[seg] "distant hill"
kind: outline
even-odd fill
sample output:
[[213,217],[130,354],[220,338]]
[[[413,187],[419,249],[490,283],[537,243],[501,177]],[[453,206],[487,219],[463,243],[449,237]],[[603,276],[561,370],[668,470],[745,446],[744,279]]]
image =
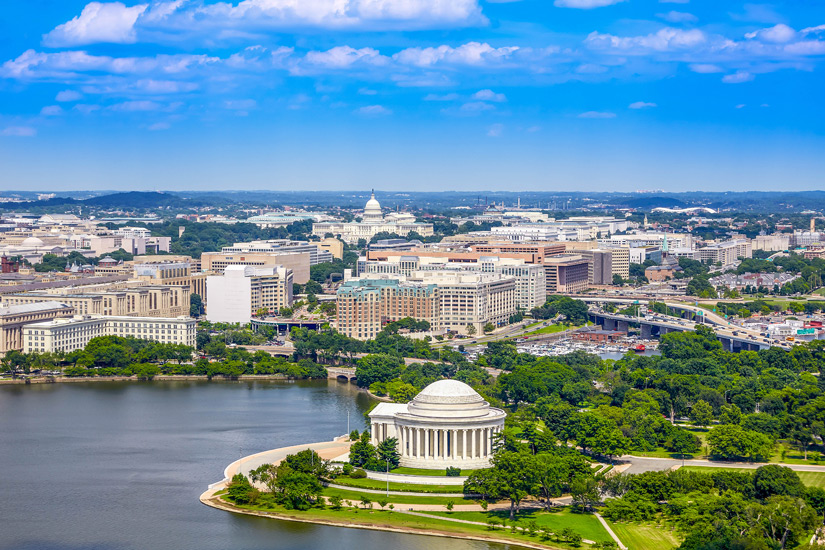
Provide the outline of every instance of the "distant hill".
[[641,209],[650,209],[659,207],[670,208],[684,208],[687,204],[682,201],[671,197],[653,196],[644,196],[642,197],[636,197],[628,199],[622,202],[623,205],[627,207]]
[[43,201],[33,201],[14,203],[0,203],[0,209],[17,210],[32,208],[40,209],[58,206],[89,206],[107,209],[145,209],[171,207],[198,207],[211,205],[215,201],[205,198],[188,198],[169,193],[151,192],[139,192],[135,191],[103,195],[83,200],[66,197],[57,197]]

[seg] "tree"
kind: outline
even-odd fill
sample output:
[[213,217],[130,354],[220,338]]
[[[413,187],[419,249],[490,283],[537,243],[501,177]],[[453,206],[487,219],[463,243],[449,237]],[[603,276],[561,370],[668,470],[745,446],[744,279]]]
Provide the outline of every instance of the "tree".
[[755,497],[765,499],[775,495],[789,496],[794,497],[801,497],[805,495],[806,489],[796,472],[786,467],[773,464],[762,466],[755,471],[754,481]]
[[498,451],[493,455],[491,468],[479,471],[468,477],[464,486],[465,493],[473,493],[480,494],[485,499],[505,498],[510,500],[509,516],[511,520],[515,517],[515,512],[519,509],[521,501],[534,489],[536,482],[535,458],[529,451]]
[[400,459],[400,454],[398,450],[398,440],[395,438],[388,438],[378,444],[377,449],[377,459],[379,464],[386,466],[387,462],[389,465],[389,469],[394,469],[398,467]]
[[386,382],[399,376],[403,370],[404,366],[403,359],[393,356],[385,354],[372,354],[359,359],[356,368],[356,379],[359,387],[368,387],[375,382]]
[[196,317],[200,316],[203,312],[203,303],[202,299],[200,295],[196,293],[192,293],[190,296],[190,317]]
[[330,506],[333,510],[341,510],[342,506],[343,499],[337,495],[332,496],[328,497],[328,502]]
[[495,326],[491,323],[490,324],[489,322],[484,325],[483,330],[485,334],[489,334],[495,330]]
[[612,284],[615,286],[623,286],[624,282],[623,278],[618,274],[613,274],[612,280]]
[[468,323],[466,327],[466,331],[468,335],[472,336],[476,334],[477,330],[475,326],[476,325],[470,324]]
[[677,427],[673,432],[665,447],[668,451],[678,453],[684,462],[684,455],[698,452],[701,447],[701,442],[698,437],[686,430]]
[[573,504],[583,510],[588,511],[600,500],[597,480],[591,476],[580,476],[571,483],[570,488]]
[[360,467],[364,467],[375,463],[377,456],[377,450],[370,442],[370,432],[364,431],[361,435],[359,440],[351,445],[349,455],[349,463],[353,466]]
[[690,418],[693,423],[698,426],[703,427],[709,426],[713,420],[713,409],[710,404],[703,400],[700,400],[694,404],[690,412]]
[[711,454],[715,459],[730,460],[746,458],[755,461],[765,461],[771,456],[774,446],[774,442],[769,436],[756,432],[749,431],[735,425],[721,425],[713,428],[709,431],[707,439]]

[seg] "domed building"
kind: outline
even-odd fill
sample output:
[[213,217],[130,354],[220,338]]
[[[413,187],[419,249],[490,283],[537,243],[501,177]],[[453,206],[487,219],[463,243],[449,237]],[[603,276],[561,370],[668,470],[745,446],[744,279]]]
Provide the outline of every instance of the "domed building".
[[373,191],[369,200],[365,206],[362,222],[368,224],[382,223],[384,220],[380,204],[375,197],[374,191]]
[[339,237],[347,243],[357,243],[360,238],[368,241],[375,235],[384,232],[405,236],[413,232],[425,237],[434,235],[433,224],[416,222],[414,215],[407,213],[392,213],[385,217],[382,212],[381,206],[373,191],[365,206],[361,222],[318,222],[313,224],[312,234],[324,238],[328,233]]
[[439,380],[427,386],[408,404],[380,403],[369,413],[372,429],[372,443],[376,445],[389,438],[397,438],[401,457],[400,465],[406,467],[432,469],[441,469],[451,466],[467,469],[485,468],[490,466],[493,436],[503,430],[506,414],[503,410],[491,407],[478,393],[465,383],[455,380]]

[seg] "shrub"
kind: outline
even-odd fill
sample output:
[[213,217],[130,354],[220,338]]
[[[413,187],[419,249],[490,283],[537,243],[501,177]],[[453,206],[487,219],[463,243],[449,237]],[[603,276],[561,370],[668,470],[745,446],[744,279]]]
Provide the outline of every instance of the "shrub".
[[367,477],[367,472],[363,469],[359,468],[352,471],[352,473],[348,475],[353,479],[363,479]]
[[461,469],[457,467],[447,467],[446,470],[446,476],[451,477],[457,477],[461,475]]
[[342,467],[342,474],[346,476],[351,476],[354,470],[354,468],[351,464],[347,463],[344,463]]

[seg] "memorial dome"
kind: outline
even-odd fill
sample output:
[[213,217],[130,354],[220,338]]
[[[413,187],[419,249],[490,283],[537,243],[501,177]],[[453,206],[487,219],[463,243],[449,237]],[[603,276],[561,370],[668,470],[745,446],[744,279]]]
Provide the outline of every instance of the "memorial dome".
[[470,418],[488,416],[491,411],[488,403],[478,393],[465,383],[455,380],[448,379],[434,382],[423,389],[408,405],[408,414],[415,416],[443,418]]

